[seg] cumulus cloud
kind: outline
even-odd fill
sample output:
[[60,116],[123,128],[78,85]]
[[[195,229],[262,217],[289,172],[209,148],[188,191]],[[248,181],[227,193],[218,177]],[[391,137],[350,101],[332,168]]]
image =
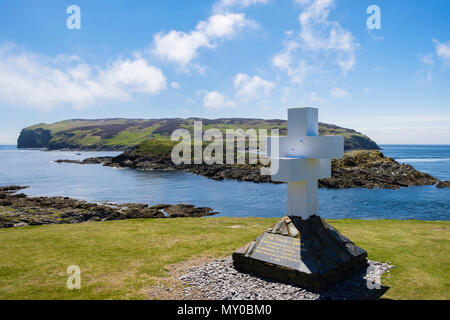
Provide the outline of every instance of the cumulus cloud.
[[349,98],[351,97],[349,93],[345,90],[340,88],[335,88],[331,90],[330,95],[334,98]]
[[166,89],[166,80],[162,70],[148,64],[146,60],[141,57],[137,56],[132,59],[116,60],[104,69],[93,67],[82,61],[79,57],[59,55],[55,58],[40,56],[36,54],[19,50],[15,47],[9,46],[0,48],[0,98],[7,103],[30,106],[43,110],[49,110],[59,105],[68,104],[77,108],[81,108],[102,99],[121,99],[126,100],[131,98],[133,93],[138,93],[152,95],[157,94]]
[[434,42],[436,46],[436,53],[446,64],[450,65],[450,41],[449,41],[446,43],[442,43],[436,40],[434,40]]
[[211,91],[213,92],[209,92],[204,96],[203,101],[204,107],[208,109],[217,109],[230,108],[234,108],[238,105],[236,103],[232,101],[227,99],[224,95],[217,91]]
[[177,82],[171,82],[171,84],[170,84],[172,88],[177,89],[181,88],[180,87],[180,84]]
[[324,50],[337,52],[339,56],[338,63],[342,68],[345,73],[354,67],[355,59],[354,52],[357,45],[351,32],[342,28],[338,22],[334,21],[329,21],[328,17],[335,0],[316,0],[311,3],[307,2],[305,8],[298,18],[301,26],[300,38],[302,39],[302,44],[311,50],[316,51]]
[[254,29],[258,28],[258,24],[254,21],[246,18],[245,13],[228,13],[226,14],[217,14],[209,17],[206,21],[202,21],[197,24],[196,29],[187,33],[173,30],[166,33],[159,33],[154,36],[154,43],[152,53],[160,59],[176,63],[184,71],[189,70],[190,64],[198,55],[198,50],[203,47],[212,49],[216,47],[218,40],[223,39],[231,39],[242,30],[246,28]]
[[419,84],[423,85],[425,84],[429,84],[432,82],[433,78],[433,74],[432,70],[434,63],[434,58],[432,54],[424,55],[419,54],[418,59],[421,64],[421,66],[419,70],[417,75]]
[[197,31],[193,31],[188,34],[178,31],[171,31],[166,34],[160,33],[154,36],[154,40],[155,46],[153,50],[153,53],[160,58],[168,61],[175,62],[184,69],[197,55],[197,50],[201,47],[208,47],[212,48],[213,46],[209,41],[205,35]]
[[435,52],[427,54],[418,54],[417,57],[420,63],[420,67],[417,73],[417,78],[420,85],[432,84],[433,78],[433,74],[436,62],[442,61],[445,65],[450,66],[450,40],[446,43],[442,43],[434,38],[433,42],[435,46]]
[[322,104],[326,102],[327,101],[316,94],[318,93],[314,92],[310,92],[308,96],[308,101],[313,104]]
[[238,73],[234,78],[234,86],[237,91],[237,95],[245,99],[252,97],[263,95],[268,95],[273,88],[275,87],[275,83],[265,80],[258,76],[249,77],[249,75],[242,73]]
[[284,50],[280,52],[273,57],[272,62],[273,66],[278,68],[283,71],[287,73],[293,83],[302,84],[310,68],[306,61],[302,59],[297,59],[294,55],[296,49],[300,47],[299,43],[295,41],[287,41]]
[[286,72],[290,78],[292,82],[299,84],[303,82],[306,76],[312,69],[312,65],[324,64],[329,62],[340,67],[345,74],[352,69],[356,63],[355,52],[358,45],[353,35],[350,31],[346,30],[336,21],[330,21],[329,16],[334,4],[334,0],[295,0],[302,6],[302,10],[298,17],[300,28],[297,32],[291,30],[287,34],[287,40],[285,41],[283,50],[275,55],[272,60],[273,66]]
[[419,54],[418,57],[419,61],[424,64],[427,65],[431,66],[435,64],[434,63],[433,55],[429,54],[427,55],[423,55]]

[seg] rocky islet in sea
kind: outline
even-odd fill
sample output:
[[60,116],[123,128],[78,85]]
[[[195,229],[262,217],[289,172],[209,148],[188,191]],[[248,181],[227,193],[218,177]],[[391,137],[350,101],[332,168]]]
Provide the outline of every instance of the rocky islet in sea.
[[[436,185],[440,181],[429,174],[420,172],[410,165],[406,164],[401,164],[391,158],[384,156],[382,152],[375,150],[355,151],[346,153],[343,159],[332,161],[332,178],[319,180],[319,187],[335,189],[358,188],[379,189],[398,189],[402,187]],[[203,164],[189,164],[175,165],[169,156],[151,153],[144,153],[137,150],[129,150],[116,157],[89,158],[84,160],[57,160],[56,163],[99,164],[115,168],[130,168],[140,170],[179,170],[201,175],[214,180],[231,180],[246,181],[258,183],[278,183],[272,181],[269,176],[260,175],[260,165],[241,165],[215,164],[211,165]],[[445,186],[445,182],[441,182],[439,186]]]
[[86,222],[134,219],[175,218],[184,217],[198,217],[209,216],[217,214],[213,209],[205,207],[196,207],[192,205],[182,204],[161,204],[150,206],[143,204],[132,203],[128,204],[98,204],[66,197],[29,197],[22,193],[15,193],[27,187],[19,186],[6,186],[0,188],[0,228],[28,226],[51,224],[70,224]]

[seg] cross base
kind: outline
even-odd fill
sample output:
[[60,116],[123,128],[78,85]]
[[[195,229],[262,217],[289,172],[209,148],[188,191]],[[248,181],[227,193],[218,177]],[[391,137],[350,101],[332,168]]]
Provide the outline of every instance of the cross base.
[[318,190],[317,181],[305,181],[301,182],[288,182],[287,191],[287,216],[296,216],[306,220],[312,216],[317,215],[318,209]]
[[279,281],[309,289],[318,290],[329,288],[350,275],[367,267],[367,252],[356,245],[319,217],[314,216],[306,220],[299,217],[285,216],[276,225],[269,229],[255,240],[233,253],[233,261],[236,269],[265,278]]

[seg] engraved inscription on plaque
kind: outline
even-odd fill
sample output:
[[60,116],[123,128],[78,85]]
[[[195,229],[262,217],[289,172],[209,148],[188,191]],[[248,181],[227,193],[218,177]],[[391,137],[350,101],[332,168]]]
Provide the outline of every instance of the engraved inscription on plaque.
[[300,239],[280,235],[276,234],[264,233],[261,239],[249,257],[270,263],[287,267],[298,270],[301,264],[300,257]]

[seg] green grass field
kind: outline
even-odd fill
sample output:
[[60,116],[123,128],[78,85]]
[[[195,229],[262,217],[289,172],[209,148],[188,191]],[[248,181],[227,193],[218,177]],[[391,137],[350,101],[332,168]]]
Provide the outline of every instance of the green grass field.
[[[91,223],[71,225],[57,225],[4,229],[0,230],[0,299],[147,299],[151,286],[169,279],[169,267],[183,262],[188,265],[193,261],[202,257],[214,258],[228,256],[236,249],[254,238],[274,223],[278,219],[246,218],[214,218],[186,219],[135,220]],[[370,259],[391,262],[397,266],[388,277],[383,278],[383,284],[392,287],[383,298],[398,299],[450,299],[450,222],[394,221],[329,220],[331,224],[359,245],[368,251]],[[77,265],[81,268],[82,290],[69,291],[66,287],[67,276],[66,272],[68,265]]]

